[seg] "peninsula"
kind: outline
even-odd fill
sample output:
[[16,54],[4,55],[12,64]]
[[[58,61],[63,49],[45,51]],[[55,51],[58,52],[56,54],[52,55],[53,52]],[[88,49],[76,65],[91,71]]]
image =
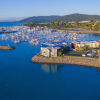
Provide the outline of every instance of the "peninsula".
[[90,41],[87,42],[73,43],[72,42],[69,46],[61,47],[41,47],[41,53],[36,55],[36,56],[32,58],[32,62],[39,63],[57,64],[65,64],[80,65],[85,66],[96,67],[100,67],[100,42]]
[[55,64],[65,64],[78,65],[86,66],[93,67],[98,67],[96,68],[100,67],[100,58],[95,58],[81,57],[67,56],[62,57],[50,58],[37,55],[36,56],[32,58],[32,62],[38,63],[42,63]]

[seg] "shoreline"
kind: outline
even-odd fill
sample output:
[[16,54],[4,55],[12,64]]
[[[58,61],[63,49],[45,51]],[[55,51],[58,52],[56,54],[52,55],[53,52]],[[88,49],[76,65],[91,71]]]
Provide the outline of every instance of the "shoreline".
[[[53,30],[57,32],[62,32],[71,33],[75,33],[88,34],[86,33],[94,34],[92,33],[100,34],[100,31],[88,30],[82,28],[82,29],[77,28],[71,29],[66,29],[68,28],[62,29],[58,28],[54,28],[46,26],[48,29]],[[35,27],[35,28],[39,25],[33,27]],[[29,27],[31,26],[27,26],[25,27]],[[40,28],[42,27],[41,25]],[[44,28],[44,27],[43,26],[43,28]]]
[[[56,30],[57,32],[68,32],[68,33],[81,33],[81,34],[87,34],[88,32],[89,34],[93,34],[93,33],[100,34],[100,31],[78,30],[77,28],[76,30],[70,30],[69,31],[66,29],[66,30],[63,30],[63,29],[52,29],[52,30]],[[77,30],[78,30],[78,31]]]
[[37,55],[32,58],[32,62],[36,63],[40,63],[53,64],[65,64],[69,65],[67,64],[72,65],[77,65],[91,67],[100,68],[100,58],[93,58],[83,57],[69,56],[61,57],[51,58],[45,57],[38,55]]

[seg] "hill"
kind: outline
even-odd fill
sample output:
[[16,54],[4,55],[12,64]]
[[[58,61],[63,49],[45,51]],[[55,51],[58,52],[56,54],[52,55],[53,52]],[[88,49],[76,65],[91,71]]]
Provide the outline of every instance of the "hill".
[[66,21],[64,22],[75,21],[80,21],[93,20],[100,20],[100,16],[98,15],[94,15],[80,14],[69,14],[71,15],[67,15],[57,18],[56,21],[64,21],[62,22]]
[[32,16],[34,17],[30,17],[22,20],[20,22],[33,23],[49,23],[59,18],[61,16]]
[[75,21],[79,21],[92,20],[100,20],[100,16],[98,15],[94,15],[80,14],[69,14],[71,15],[59,16],[35,16],[24,19],[19,22],[33,23],[49,23],[53,21],[60,21],[64,22]]

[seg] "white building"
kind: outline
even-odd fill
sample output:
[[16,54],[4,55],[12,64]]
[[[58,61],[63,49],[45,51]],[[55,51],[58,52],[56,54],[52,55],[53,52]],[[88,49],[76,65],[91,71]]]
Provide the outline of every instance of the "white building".
[[85,42],[81,42],[77,43],[78,47],[89,46],[91,48],[95,48],[100,46],[100,43],[96,41],[83,41]]
[[47,57],[51,56],[50,55],[50,48],[48,47],[46,48],[41,48],[41,55]]
[[59,47],[42,47],[41,50],[41,55],[45,57],[57,57],[59,52],[61,48]]
[[88,20],[84,21],[79,21],[79,23],[89,23],[90,21],[91,20]]

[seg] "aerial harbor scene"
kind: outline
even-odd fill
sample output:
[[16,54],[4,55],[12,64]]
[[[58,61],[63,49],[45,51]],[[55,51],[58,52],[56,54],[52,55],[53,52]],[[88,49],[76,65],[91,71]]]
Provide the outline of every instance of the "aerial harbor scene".
[[1,0],[0,12],[0,100],[100,100],[100,41],[100,11],[99,13],[100,5],[99,7],[100,1],[96,0],[86,0],[82,1],[78,0],[63,0],[59,1],[55,0],[24,0]]

